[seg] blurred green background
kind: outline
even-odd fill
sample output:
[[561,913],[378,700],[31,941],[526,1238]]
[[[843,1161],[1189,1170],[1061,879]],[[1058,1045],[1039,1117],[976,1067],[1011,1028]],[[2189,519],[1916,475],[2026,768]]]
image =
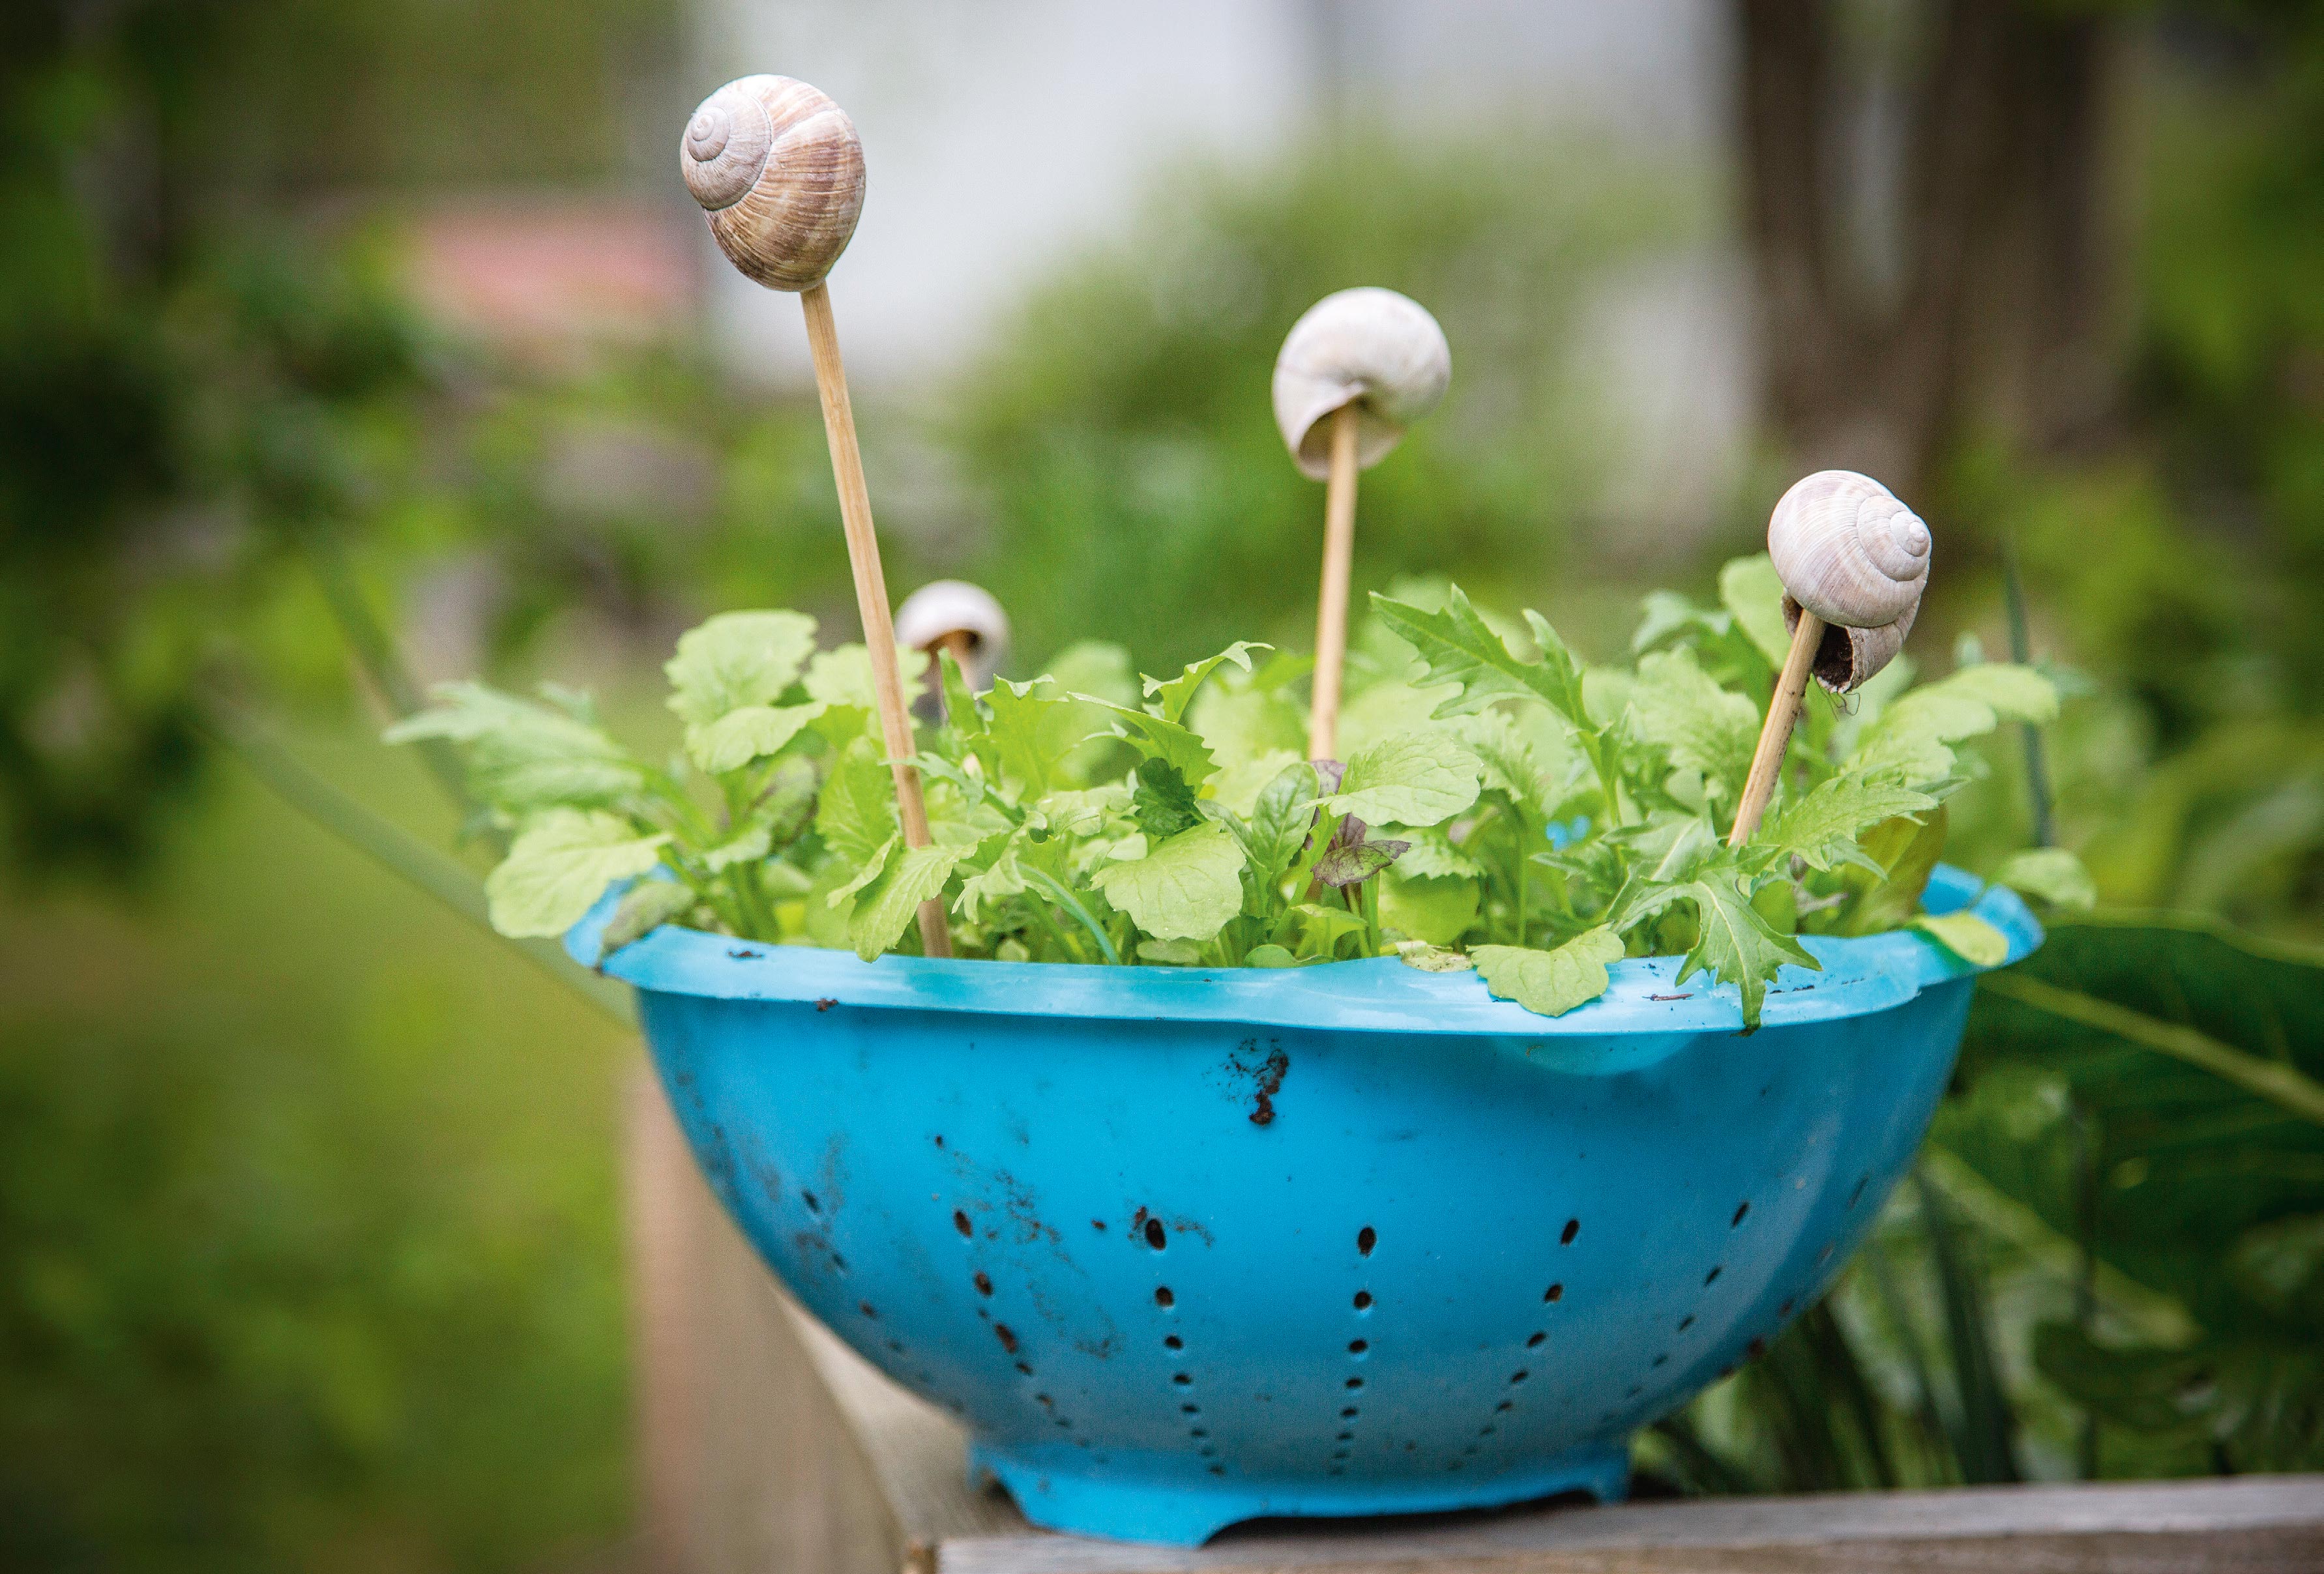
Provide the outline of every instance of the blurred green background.
[[[1706,594],[1720,560],[1753,549],[1783,483],[1826,463],[1878,473],[1932,522],[1941,557],[1912,648],[1925,671],[2017,649],[2065,677],[2073,698],[2047,737],[2004,741],[1953,809],[1953,860],[1978,869],[2036,839],[2083,853],[2103,905],[1984,998],[1926,1164],[1827,1306],[1639,1449],[1642,1490],[1726,1491],[2324,1468],[2324,13],[2291,4],[1738,5],[1707,5],[1730,98],[1713,149],[1480,121],[1413,135],[1326,101],[1266,157],[1232,163],[1160,146],[1137,216],[1103,241],[1065,247],[940,366],[865,390],[862,419],[893,587],[959,573],[995,590],[1016,618],[1020,676],[1075,638],[1112,638],[1159,671],[1240,636],[1308,642],[1321,495],[1287,465],[1267,410],[1267,369],[1292,318],[1329,289],[1379,281],[1428,302],[1455,346],[1452,395],[1364,485],[1356,585],[1450,574],[1489,604],[1540,606],[1593,659],[1620,660],[1645,589]],[[482,868],[420,762],[371,741],[419,681],[471,671],[589,683],[651,737],[655,671],[676,632],[715,609],[791,604],[853,627],[835,506],[813,400],[734,376],[668,148],[692,102],[724,78],[678,1],[24,0],[0,14],[0,1564],[76,1568],[583,1569],[638,1567],[615,1117],[630,1042],[569,993],[329,834],[251,772],[286,746],[318,780]],[[1672,424],[1646,444],[1609,396],[1608,296],[1678,258],[1716,259],[1753,345],[1735,431]]]

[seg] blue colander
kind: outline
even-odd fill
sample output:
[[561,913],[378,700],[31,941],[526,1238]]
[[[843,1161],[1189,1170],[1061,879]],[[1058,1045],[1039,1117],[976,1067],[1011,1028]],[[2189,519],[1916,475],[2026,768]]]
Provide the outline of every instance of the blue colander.
[[[1190,1544],[1249,1516],[1370,1514],[1491,1505],[1579,1487],[1608,1501],[1624,1493],[1628,1436],[1763,1348],[1834,1275],[1913,1157],[1959,1048],[1975,970],[1915,932],[1807,942],[1824,971],[1784,970],[1748,1036],[1732,988],[1676,982],[1674,959],[1621,961],[1605,998],[1554,1021],[1490,999],[1474,974],[1425,974],[1388,959],[1277,971],[964,962],[765,946],[666,926],[613,956],[606,971],[637,986],[645,1031],[671,1101],[711,1184],[768,1263],[813,1313],[894,1379],[965,1420],[975,1466],[999,1477],[1034,1523],[1092,1535]],[[1972,907],[2025,955],[2042,933],[2015,896],[1940,869],[1926,897],[1932,913]],[[593,960],[610,899],[567,937],[575,955]]]

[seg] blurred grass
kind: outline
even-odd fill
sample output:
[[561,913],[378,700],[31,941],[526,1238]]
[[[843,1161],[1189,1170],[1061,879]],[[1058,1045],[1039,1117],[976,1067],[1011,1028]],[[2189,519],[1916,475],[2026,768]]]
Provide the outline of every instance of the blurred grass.
[[[63,891],[0,909],[0,1565],[42,1569],[345,1567],[386,1569],[525,1568],[620,1537],[631,1521],[614,1094],[630,1047],[602,1017],[294,813],[232,767],[173,839],[169,878],[130,904]],[[302,756],[380,808],[440,835],[450,826],[412,764],[340,729],[300,737]]]

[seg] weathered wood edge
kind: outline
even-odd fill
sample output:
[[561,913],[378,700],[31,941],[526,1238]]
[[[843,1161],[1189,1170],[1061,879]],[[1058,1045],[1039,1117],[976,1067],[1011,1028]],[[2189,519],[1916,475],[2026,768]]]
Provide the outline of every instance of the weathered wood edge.
[[1299,1531],[1225,1538],[1200,1550],[1146,1547],[1042,1533],[950,1540],[939,1551],[939,1574],[1267,1574],[1275,1570],[1491,1572],[1495,1574],[1781,1569],[2190,1570],[2324,1569],[2324,1476],[2308,1475],[2159,1483],[2114,1483],[1698,1501],[1596,1508],[1533,1509],[1424,1527],[1369,1528],[1350,1521]]

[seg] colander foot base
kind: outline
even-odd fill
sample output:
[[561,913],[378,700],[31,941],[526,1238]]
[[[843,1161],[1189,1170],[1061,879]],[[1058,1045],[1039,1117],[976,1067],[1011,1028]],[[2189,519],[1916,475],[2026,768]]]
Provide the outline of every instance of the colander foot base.
[[1086,1454],[1009,1454],[979,1443],[970,1451],[971,1479],[999,1478],[1030,1523],[1044,1529],[1104,1539],[1191,1547],[1201,1544],[1231,1524],[1269,1516],[1351,1517],[1498,1507],[1581,1490],[1607,1504],[1626,1496],[1629,1466],[1628,1446],[1618,1443],[1574,1452],[1480,1478],[1447,1480],[1270,1478],[1140,1477],[1115,1470],[1093,1470]]

